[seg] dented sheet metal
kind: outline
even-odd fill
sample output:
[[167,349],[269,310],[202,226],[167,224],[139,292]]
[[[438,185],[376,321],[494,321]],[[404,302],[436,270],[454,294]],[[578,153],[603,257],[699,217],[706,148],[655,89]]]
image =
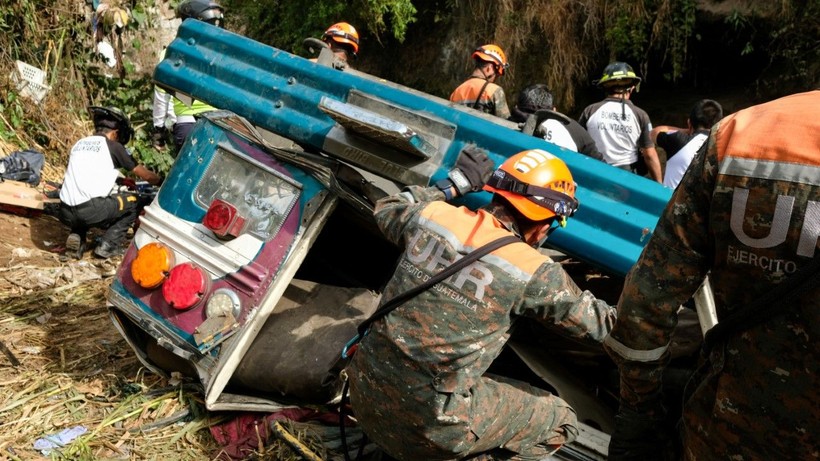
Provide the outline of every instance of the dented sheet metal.
[[[163,87],[236,113],[260,128],[290,139],[309,150],[320,151],[344,160],[399,183],[429,184],[445,176],[463,147],[473,143],[488,151],[497,165],[520,150],[538,148],[552,153],[567,162],[578,185],[579,210],[566,228],[557,230],[549,240],[551,246],[618,275],[624,275],[636,261],[672,191],[654,182],[519,132],[510,123],[452,104],[445,100],[355,71],[333,69],[199,21],[185,21],[162,61],[156,68],[154,78]],[[466,198],[466,204],[474,207],[489,200],[489,193],[478,193]],[[341,125],[327,112],[329,107],[345,108],[346,121]],[[366,120],[354,120],[357,114],[377,114]],[[349,105],[361,107],[363,111],[354,110]]]

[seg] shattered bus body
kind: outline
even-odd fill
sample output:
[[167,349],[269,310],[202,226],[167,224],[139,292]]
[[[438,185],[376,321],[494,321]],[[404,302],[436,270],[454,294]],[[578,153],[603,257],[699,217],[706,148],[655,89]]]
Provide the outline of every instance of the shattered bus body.
[[[336,176],[341,163],[354,166],[390,194],[409,184],[430,184],[446,176],[464,146],[475,145],[486,150],[497,165],[520,150],[536,148],[548,151],[565,160],[578,184],[581,207],[566,229],[558,229],[548,242],[552,248],[617,276],[623,276],[636,261],[671,193],[658,184],[519,132],[516,125],[453,105],[447,101],[340,66],[324,49],[316,63],[198,21],[185,21],[155,72],[155,81],[182,99],[200,99],[221,110],[205,114],[198,122],[155,198],[146,210],[108,294],[113,322],[146,366],[160,374],[179,372],[201,385],[207,409],[271,411],[294,405],[337,402],[340,390],[321,385],[329,367],[360,322],[376,308],[380,290],[391,273],[399,251],[382,239],[372,220],[372,207],[355,187]],[[560,459],[604,459],[614,408],[599,400],[597,386],[554,358],[537,352],[543,344],[513,343],[510,349],[541,383],[573,404],[583,424],[583,440],[573,445],[580,455]],[[599,350],[575,356],[575,362],[604,363]],[[463,199],[466,206],[477,207],[491,195],[481,191]]]

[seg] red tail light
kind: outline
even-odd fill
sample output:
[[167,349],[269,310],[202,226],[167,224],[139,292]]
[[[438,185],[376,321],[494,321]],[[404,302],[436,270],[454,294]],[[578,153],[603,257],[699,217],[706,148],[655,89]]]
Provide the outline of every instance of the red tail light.
[[171,269],[165,282],[162,286],[162,293],[163,297],[168,304],[175,309],[184,310],[191,308],[200,302],[208,291],[210,283],[210,278],[204,270],[192,263],[186,263],[178,265]]
[[240,215],[236,207],[227,202],[220,199],[215,199],[211,204],[203,220],[203,225],[214,233],[218,238],[229,239],[239,236],[245,224],[245,218]]

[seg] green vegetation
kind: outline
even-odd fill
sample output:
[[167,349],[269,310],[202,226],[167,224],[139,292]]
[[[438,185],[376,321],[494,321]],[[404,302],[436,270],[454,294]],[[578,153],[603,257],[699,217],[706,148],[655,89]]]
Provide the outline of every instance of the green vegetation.
[[[316,0],[308,4],[284,0],[260,1],[222,0],[227,9],[228,28],[284,50],[305,54],[301,41],[307,37],[318,37],[330,24],[345,20],[358,28],[363,44],[355,68],[445,98],[471,69],[470,53],[478,44],[495,43],[505,49],[512,67],[501,82],[512,101],[517,90],[536,81],[546,83],[554,92],[559,109],[572,112],[579,94],[586,92],[607,62],[615,59],[628,61],[650,86],[673,85],[696,87],[706,81],[732,82],[757,89],[758,100],[817,86],[820,71],[820,0],[785,0],[778,2],[739,2],[732,0],[579,0],[574,2],[553,0]],[[130,19],[120,33],[108,26],[98,38],[106,37],[120,53],[122,66],[109,69],[95,50],[91,8],[86,0],[21,0],[0,5],[0,141],[12,146],[41,148],[51,164],[63,166],[73,141],[91,132],[85,108],[89,105],[116,105],[131,116],[137,135],[130,146],[136,157],[153,168],[166,172],[172,161],[170,154],[152,149],[149,142],[152,90],[151,72],[157,59],[160,12],[170,19],[179,0],[108,0],[112,6],[128,6]],[[9,79],[18,59],[45,71],[52,90],[39,106],[20,96],[17,85]]]
[[249,2],[238,0],[227,0],[223,3],[228,9],[230,27],[237,26],[237,30],[264,43],[296,53],[302,53],[302,41],[308,37],[319,37],[326,28],[334,23],[343,21],[351,23],[361,34],[365,29],[377,40],[389,30],[391,37],[399,41],[403,41],[408,28],[415,20],[416,8],[411,0],[355,0],[351,2],[339,0],[316,0],[308,4],[284,0],[277,0],[266,2]]
[[155,6],[153,0],[138,0],[130,9],[129,23],[118,32],[112,27],[106,27],[101,34],[109,39],[121,57],[122,72],[107,67],[96,50],[91,27],[92,10],[84,3],[67,0],[22,0],[18,2],[6,2],[0,8],[0,74],[7,77],[16,69],[15,60],[19,60],[45,71],[51,90],[40,105],[20,96],[17,85],[9,79],[0,80],[3,96],[0,100],[0,139],[17,147],[33,147],[45,151],[49,164],[65,166],[72,142],[92,132],[86,111],[88,105],[110,105],[120,108],[129,115],[136,130],[135,138],[129,146],[137,159],[158,171],[167,171],[172,161],[169,153],[156,151],[150,147],[146,126],[150,128],[151,100],[153,88],[150,75],[155,58],[143,49],[142,35],[152,26],[147,9]]

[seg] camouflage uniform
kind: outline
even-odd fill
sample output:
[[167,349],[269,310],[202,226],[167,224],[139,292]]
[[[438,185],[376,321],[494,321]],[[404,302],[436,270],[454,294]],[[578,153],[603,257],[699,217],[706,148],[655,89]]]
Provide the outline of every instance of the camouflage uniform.
[[[539,459],[577,436],[575,413],[562,399],[527,384],[484,375],[507,341],[516,318],[531,317],[549,327],[599,346],[614,322],[614,309],[577,288],[562,267],[523,242],[500,248],[409,301],[372,326],[370,333],[363,339],[349,369],[350,395],[356,417],[367,434],[392,456],[401,460],[449,460],[502,447],[522,459]],[[444,194],[437,189],[411,186],[405,192],[384,198],[376,206],[376,221],[389,240],[406,248],[391,279],[384,291],[384,301],[408,290],[481,245],[509,234],[514,222],[501,205],[493,204],[477,212],[444,203]]]
[[451,94],[449,100],[452,102],[474,108],[481,111],[501,118],[508,119],[511,115],[503,88],[494,83],[488,81],[482,76],[478,76],[474,74],[454,90]]
[[[661,371],[668,361],[668,345],[677,321],[678,306],[691,296],[709,270],[719,319],[730,313],[734,307],[746,305],[814,258],[820,232],[820,91],[811,91],[746,109],[723,119],[712,129],[706,151],[698,154],[662,216],[649,243],[627,279],[619,305],[619,320],[604,345],[621,370],[621,405],[633,410],[651,407],[659,392]],[[820,289],[810,288],[808,293],[786,305],[771,305],[772,319],[732,337],[712,355],[712,368],[703,380],[688,385],[695,391],[684,405],[682,433],[685,458],[693,460],[777,460],[816,459],[820,454],[818,439],[820,412],[818,341]]]

